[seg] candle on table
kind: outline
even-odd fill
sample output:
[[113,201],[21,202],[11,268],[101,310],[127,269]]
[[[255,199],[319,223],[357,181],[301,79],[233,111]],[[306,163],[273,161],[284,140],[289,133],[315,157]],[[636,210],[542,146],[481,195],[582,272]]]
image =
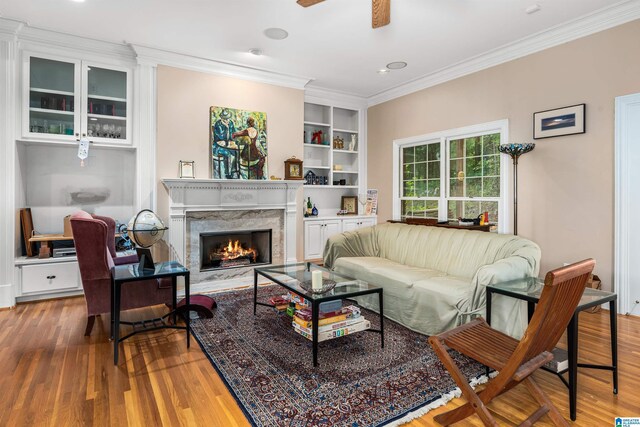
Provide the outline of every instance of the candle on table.
[[317,270],[316,270],[312,272],[312,289],[314,290],[318,290],[322,289],[322,282],[323,284],[322,276],[322,272]]

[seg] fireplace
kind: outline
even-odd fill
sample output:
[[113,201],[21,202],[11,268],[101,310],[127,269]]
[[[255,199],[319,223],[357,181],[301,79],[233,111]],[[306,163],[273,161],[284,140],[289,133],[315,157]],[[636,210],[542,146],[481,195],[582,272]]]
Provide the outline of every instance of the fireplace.
[[233,231],[223,232],[212,232],[200,233],[200,271],[207,271],[252,266],[272,263],[272,229],[264,230]]

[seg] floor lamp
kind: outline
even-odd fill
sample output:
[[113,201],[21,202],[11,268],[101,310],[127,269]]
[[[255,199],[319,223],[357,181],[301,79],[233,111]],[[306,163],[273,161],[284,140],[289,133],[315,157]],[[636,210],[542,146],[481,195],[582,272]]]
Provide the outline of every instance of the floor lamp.
[[521,155],[532,151],[535,147],[534,143],[519,144],[515,144],[502,144],[499,146],[499,150],[501,153],[508,154],[512,159],[514,167],[514,235],[517,235],[517,184],[518,175],[517,171],[518,165],[518,159]]

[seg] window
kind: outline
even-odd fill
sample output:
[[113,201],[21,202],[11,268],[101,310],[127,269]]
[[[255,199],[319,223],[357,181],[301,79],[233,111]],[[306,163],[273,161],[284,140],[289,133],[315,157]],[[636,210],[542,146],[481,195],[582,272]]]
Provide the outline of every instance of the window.
[[402,217],[438,218],[438,208],[441,189],[441,143],[437,141],[408,146],[402,148],[402,190],[401,203]]
[[459,218],[475,218],[482,212],[488,212],[490,221],[500,231],[507,231],[507,225],[500,218],[506,218],[506,206],[505,199],[508,169],[504,157],[500,155],[498,147],[507,137],[507,121],[500,121],[481,125],[396,141],[394,143],[394,153],[396,157],[394,180],[397,184],[394,188],[394,219],[404,219],[408,217],[429,218],[441,220],[455,220]]

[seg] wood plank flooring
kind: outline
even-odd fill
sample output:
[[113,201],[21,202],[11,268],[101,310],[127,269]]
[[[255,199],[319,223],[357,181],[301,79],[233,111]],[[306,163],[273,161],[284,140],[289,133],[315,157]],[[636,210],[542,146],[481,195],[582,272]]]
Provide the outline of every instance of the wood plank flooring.
[[[83,337],[86,317],[83,297],[76,297],[35,303],[21,304],[14,310],[0,312],[0,426],[232,426],[249,426],[248,421],[194,339],[191,349],[187,351],[184,333],[180,331],[159,331],[134,337],[121,346],[120,366],[113,366],[112,345],[107,341],[109,316],[98,317],[91,337]],[[620,393],[616,396],[611,393],[611,372],[583,369],[579,370],[578,419],[573,425],[588,426],[613,426],[614,416],[640,416],[640,318],[619,316]],[[582,313],[580,321],[580,359],[592,363],[609,363],[608,311],[596,314]],[[490,406],[501,424],[512,425],[521,422],[534,410],[534,402],[523,387],[519,387],[496,400]],[[568,420],[568,401],[566,388],[553,374],[537,371],[535,378]],[[433,426],[433,415],[464,403],[460,398],[406,425],[412,427]],[[161,307],[126,312],[123,317],[129,320],[149,317],[162,311]],[[482,425],[476,416],[459,425]],[[551,425],[546,417],[537,425]]]

